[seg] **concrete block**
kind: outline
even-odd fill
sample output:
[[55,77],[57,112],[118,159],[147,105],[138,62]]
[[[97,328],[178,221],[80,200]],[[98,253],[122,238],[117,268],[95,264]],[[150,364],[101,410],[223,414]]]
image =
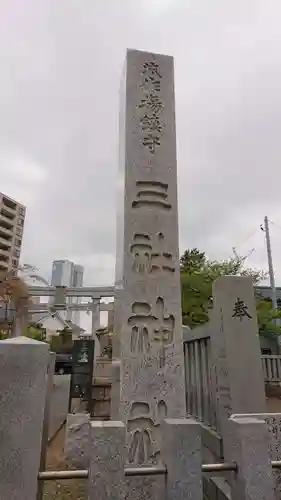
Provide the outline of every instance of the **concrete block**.
[[111,407],[110,412],[112,421],[113,420],[118,420],[119,416],[120,404],[120,369],[121,371],[120,360],[112,360],[112,374],[111,397]]
[[65,456],[67,463],[73,467],[84,469],[89,468],[90,444],[90,432],[89,428],[90,418],[89,414],[78,414],[68,414],[67,421],[65,439]]
[[49,361],[49,348],[47,344],[23,337],[19,337],[0,341],[0,498],[4,500],[36,500],[37,479],[40,461],[43,422],[47,383],[47,369]]
[[[231,419],[244,418],[254,418],[261,421],[266,423],[267,428],[269,435],[269,455],[271,460],[276,461],[281,460],[281,413],[261,413],[259,414],[246,414],[232,415]],[[281,497],[281,470],[276,469],[272,471],[274,479],[275,485],[275,493],[277,498]]]
[[237,463],[238,469],[237,474],[233,474],[231,485],[231,496],[232,500],[275,500],[274,483],[269,453],[269,439],[268,430],[265,422],[254,418],[244,418],[236,417],[229,420],[230,426],[233,436],[233,442],[231,452],[226,458],[227,461],[233,461]]
[[89,480],[89,487],[88,496],[89,500],[124,500],[126,495],[124,469],[125,461],[126,439],[126,430],[125,425],[121,422],[114,421],[96,422],[94,421],[90,423],[90,457]]
[[166,419],[161,423],[162,439],[163,461],[167,468],[166,491],[166,500],[184,500],[188,499],[197,500],[202,500],[203,496],[202,475],[201,467],[202,461],[201,450],[202,452],[201,433],[201,428],[200,424],[191,419]]

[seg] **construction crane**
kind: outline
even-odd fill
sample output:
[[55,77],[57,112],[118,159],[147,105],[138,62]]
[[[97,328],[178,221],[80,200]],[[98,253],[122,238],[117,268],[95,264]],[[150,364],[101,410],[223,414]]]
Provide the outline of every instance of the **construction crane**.
[[247,254],[247,255],[243,257],[239,256],[236,250],[236,247],[232,247],[232,250],[236,259],[240,259],[244,263],[249,256],[252,255],[252,254],[255,250],[255,248],[251,249]]

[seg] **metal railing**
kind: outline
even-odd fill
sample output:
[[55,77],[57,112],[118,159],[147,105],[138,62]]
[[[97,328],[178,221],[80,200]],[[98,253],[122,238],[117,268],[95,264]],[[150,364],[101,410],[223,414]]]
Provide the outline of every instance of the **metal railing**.
[[[216,412],[216,404],[214,395],[216,392],[216,382],[212,368],[213,364],[211,358],[211,337],[201,335],[196,338],[194,333],[193,338],[184,341],[184,353],[186,392],[186,400],[187,414],[216,430],[219,430]],[[266,355],[261,357],[265,383],[281,384],[281,355]]]
[[[53,471],[45,471],[39,472],[38,477],[38,481],[73,479],[85,479],[89,478],[89,470],[75,470]],[[138,467],[134,468],[124,468],[124,474],[126,477],[137,476],[145,476],[166,475],[168,471],[166,467]],[[201,468],[202,472],[208,473],[209,472],[224,472],[228,471],[237,472],[238,468],[237,464],[235,462],[231,463],[222,463],[202,464]],[[273,469],[281,469],[281,460],[279,461],[271,461],[271,465]]]
[[210,358],[210,344],[211,340],[208,336],[200,338],[196,338],[184,342],[185,371],[186,389],[186,397],[187,413],[202,422],[216,429],[217,425],[214,400],[213,402],[212,378]]
[[[39,472],[38,477],[40,481],[52,480],[67,479],[87,479],[89,476],[89,471],[85,469],[86,470],[76,470],[54,471],[49,471]],[[167,467],[137,467],[135,468],[124,468],[124,474],[126,477],[137,476],[146,476],[163,475],[167,474]],[[202,472],[223,471],[236,471],[238,466],[234,463],[218,463],[216,464],[204,464],[201,466]],[[280,466],[281,468],[281,461]]]
[[266,383],[277,383],[281,382],[281,356],[279,355],[269,355],[265,356],[262,356],[262,364],[264,375],[264,379]]

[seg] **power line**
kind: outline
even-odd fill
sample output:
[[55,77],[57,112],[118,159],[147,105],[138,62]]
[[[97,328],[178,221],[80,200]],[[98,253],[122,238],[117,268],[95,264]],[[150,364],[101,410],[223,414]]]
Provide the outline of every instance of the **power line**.
[[[241,246],[243,244],[256,234],[259,230],[260,229],[256,229],[252,231],[239,243],[239,244],[231,248],[233,252],[235,257],[238,258],[239,256],[236,250],[237,248],[237,246]],[[243,259],[245,261],[255,250],[255,248],[252,248]]]
[[276,227],[281,230],[281,226],[280,226],[274,222],[270,220],[269,221],[270,223]]
[[240,246],[247,241],[259,231],[259,229],[255,229],[255,230],[250,232],[242,241],[241,240],[239,244],[234,247],[235,249],[239,246]]

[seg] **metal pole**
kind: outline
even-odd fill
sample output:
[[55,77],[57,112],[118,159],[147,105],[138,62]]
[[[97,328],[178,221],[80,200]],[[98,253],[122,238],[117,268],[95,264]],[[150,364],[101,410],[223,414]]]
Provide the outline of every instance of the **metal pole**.
[[201,468],[202,470],[202,472],[217,472],[228,471],[232,471],[236,472],[237,470],[237,464],[235,463],[215,463],[211,464],[202,464]]
[[159,475],[163,475],[167,473],[167,471],[166,467],[140,467],[138,468],[125,468],[124,473],[125,471],[125,476],[146,476]]
[[270,236],[269,231],[268,218],[269,217],[265,216],[264,221],[264,226],[266,241],[267,250],[268,264],[270,283],[271,288],[272,306],[275,309],[277,309],[277,300],[275,282],[274,272],[273,265],[271,247]]
[[273,469],[281,469],[281,461],[279,460],[275,461],[271,461],[271,465]]
[[85,479],[89,477],[89,473],[88,470],[67,470],[63,471],[43,471],[39,472],[38,476],[38,480],[41,481],[53,480],[74,479]]

